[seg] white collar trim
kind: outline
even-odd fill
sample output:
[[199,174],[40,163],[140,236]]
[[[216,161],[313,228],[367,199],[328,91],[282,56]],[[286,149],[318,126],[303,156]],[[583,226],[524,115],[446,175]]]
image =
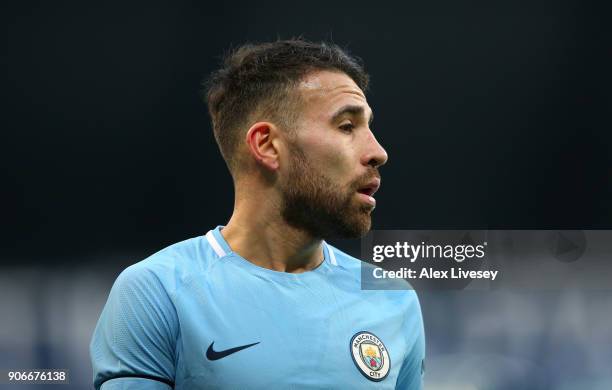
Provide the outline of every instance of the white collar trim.
[[337,266],[337,261],[333,250],[332,247],[325,242],[324,243],[327,248],[327,249],[329,256],[329,260],[331,264]]
[[[214,235],[212,229],[206,233],[205,237],[216,254],[220,257],[226,256],[227,254],[221,246]],[[324,242],[325,247],[326,246],[329,257],[329,260],[332,265],[337,266],[337,262],[334,251],[331,246]]]
[[217,240],[214,235],[212,230],[207,232],[205,236],[211,246],[215,252],[219,257],[223,257],[227,254],[226,253]]

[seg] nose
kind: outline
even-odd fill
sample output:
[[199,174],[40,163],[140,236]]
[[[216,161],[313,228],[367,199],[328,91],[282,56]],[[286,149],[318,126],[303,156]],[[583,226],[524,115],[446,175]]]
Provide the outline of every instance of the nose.
[[374,135],[370,130],[368,133],[365,152],[362,157],[361,161],[363,165],[368,165],[376,168],[385,164],[388,159],[388,155],[386,151],[380,144],[376,139]]

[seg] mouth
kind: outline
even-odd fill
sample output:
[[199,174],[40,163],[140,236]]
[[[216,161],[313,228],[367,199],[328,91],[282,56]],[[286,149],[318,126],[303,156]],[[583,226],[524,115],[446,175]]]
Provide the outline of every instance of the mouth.
[[376,201],[373,196],[378,190],[380,186],[380,178],[374,178],[365,184],[361,186],[357,189],[357,193],[361,195],[358,196],[364,201],[374,207],[376,206]]
[[357,189],[357,192],[364,194],[371,197],[377,192],[380,187],[380,182],[382,181],[378,178],[375,178],[370,181]]

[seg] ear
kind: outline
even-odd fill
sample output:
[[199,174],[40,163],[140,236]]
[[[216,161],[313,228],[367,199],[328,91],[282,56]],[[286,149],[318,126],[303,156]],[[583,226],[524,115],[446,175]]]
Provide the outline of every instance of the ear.
[[277,133],[277,128],[272,124],[268,122],[257,122],[251,126],[246,135],[246,140],[250,153],[258,164],[270,170],[277,170],[279,167],[279,155],[278,150],[274,144]]

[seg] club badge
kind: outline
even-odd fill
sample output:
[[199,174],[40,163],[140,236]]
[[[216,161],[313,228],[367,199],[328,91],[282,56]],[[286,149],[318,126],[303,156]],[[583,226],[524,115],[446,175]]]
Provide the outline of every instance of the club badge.
[[362,331],[355,334],[352,338],[350,344],[350,350],[353,361],[360,372],[367,378],[373,381],[381,381],[388,375],[391,363],[388,352],[384,344],[378,337],[371,333],[366,331]]

